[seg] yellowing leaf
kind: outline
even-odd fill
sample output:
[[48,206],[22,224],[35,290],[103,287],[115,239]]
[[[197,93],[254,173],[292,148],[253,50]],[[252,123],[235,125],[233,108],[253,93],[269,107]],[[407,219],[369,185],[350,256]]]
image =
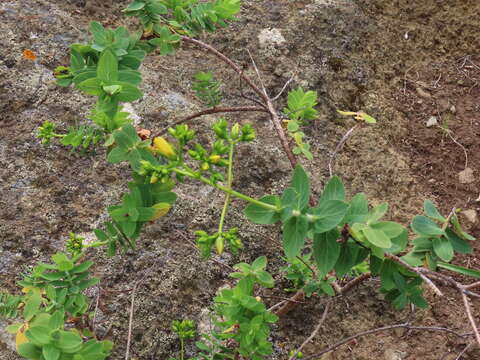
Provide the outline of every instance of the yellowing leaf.
[[16,334],[16,347],[17,353],[20,346],[21,345],[28,342],[28,340],[26,336],[25,337],[25,333],[28,328],[28,323],[25,324],[25,325],[19,328]]
[[167,203],[158,203],[152,206],[155,210],[155,212],[151,219],[149,220],[155,220],[167,214],[169,211],[171,207],[171,205]]
[[343,111],[337,110],[338,113],[345,116],[354,116],[355,120],[364,121],[367,123],[372,124],[377,122],[375,118],[363,112],[359,112]]

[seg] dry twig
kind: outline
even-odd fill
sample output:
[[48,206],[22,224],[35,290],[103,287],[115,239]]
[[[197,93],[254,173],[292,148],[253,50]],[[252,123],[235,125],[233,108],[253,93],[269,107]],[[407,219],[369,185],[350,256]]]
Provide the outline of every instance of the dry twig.
[[290,360],[295,360],[299,352],[311,341],[312,341],[319,331],[326,319],[332,299],[329,299],[326,304],[324,311],[320,320],[316,327],[312,333],[302,344],[289,359]]

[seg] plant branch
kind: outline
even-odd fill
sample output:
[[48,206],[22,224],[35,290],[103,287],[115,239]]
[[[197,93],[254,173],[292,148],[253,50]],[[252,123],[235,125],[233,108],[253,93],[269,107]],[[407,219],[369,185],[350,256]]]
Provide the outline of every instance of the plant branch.
[[163,129],[159,131],[155,137],[164,135],[168,130],[168,129],[172,127],[189,121],[202,116],[212,114],[218,113],[241,112],[269,112],[265,108],[253,106],[239,106],[237,107],[217,107],[206,109],[183,118],[174,121],[174,123]]
[[267,102],[268,98],[258,86],[245,74],[243,72],[238,65],[235,64],[232,60],[216,49],[210,45],[203,42],[202,41],[185,36],[181,36],[182,40],[185,42],[193,44],[208,51],[213,54],[228,65],[235,71],[240,74],[240,75],[255,92],[263,99]]
[[335,160],[336,157],[341,149],[348,139],[353,133],[353,132],[361,125],[357,124],[356,125],[349,129],[342,138],[337,145],[333,153],[330,158],[328,165],[330,177],[334,176],[333,175],[333,164]]
[[283,149],[287,156],[292,166],[295,167],[297,163],[296,158],[289,146],[286,134],[282,126],[281,121],[270,97],[255,84],[235,63],[222,53],[211,46],[201,41],[186,36],[182,36],[182,40],[195,45],[208,51],[213,54],[224,62],[240,75],[241,77],[263,101],[267,107],[270,117],[280,141]]
[[305,360],[313,359],[318,358],[322,355],[326,353],[330,352],[343,345],[359,337],[377,333],[398,328],[404,328],[410,330],[418,330],[440,332],[444,332],[452,334],[458,337],[464,338],[472,335],[472,333],[462,334],[450,329],[446,328],[437,327],[417,326],[412,326],[407,323],[402,324],[394,325],[364,331],[346,338],[317,353],[303,358]]
[[289,359],[290,360],[295,360],[300,351],[311,341],[312,341],[317,334],[321,328],[326,319],[332,299],[331,299],[327,301],[327,302],[321,318],[319,322],[316,327],[312,333],[302,344]]
[[462,298],[466,312],[472,328],[475,334],[476,339],[478,344],[480,345],[480,333],[473,317],[471,306],[469,300],[466,295],[465,292],[461,291]]
[[392,254],[385,254],[385,257],[403,266],[412,272],[416,273],[417,274],[426,282],[428,286],[430,286],[435,293],[440,296],[443,296],[443,294],[439,289],[432,281],[431,279],[430,279],[421,272],[419,268],[416,268],[410,265],[403,260],[396,256]]
[[134,285],[132,293],[130,311],[129,319],[128,332],[127,344],[126,349],[125,360],[129,359],[130,348],[132,331],[133,321],[134,308],[135,296],[138,283]]
[[250,197],[227,187],[213,182],[209,179],[203,176],[194,173],[193,171],[176,168],[172,168],[171,170],[176,173],[198,180],[206,184],[216,188],[226,193],[234,196],[245,201],[259,206],[266,209],[276,212],[282,210],[274,206]]
[[[227,187],[231,190],[233,179],[233,156],[235,144],[231,141],[229,148],[229,160],[227,176]],[[224,203],[224,205],[222,210],[218,228],[218,233],[221,234],[222,232],[226,214],[228,210],[228,207],[230,203],[230,194],[226,192]]]

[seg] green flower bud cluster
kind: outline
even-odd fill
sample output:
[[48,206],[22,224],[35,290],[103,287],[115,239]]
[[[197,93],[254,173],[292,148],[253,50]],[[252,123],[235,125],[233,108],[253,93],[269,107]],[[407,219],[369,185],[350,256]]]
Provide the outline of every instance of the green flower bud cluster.
[[67,241],[65,246],[67,251],[73,256],[74,256],[80,253],[83,249],[83,244],[84,238],[79,236],[72,232],[70,232],[69,237]]
[[228,122],[222,118],[214,124],[213,129],[217,137],[217,138],[237,142],[246,142],[254,140],[256,136],[255,131],[251,124],[247,124],[240,128],[239,122],[232,126],[230,132],[228,132]]
[[214,234],[210,235],[206,232],[201,230],[194,232],[197,236],[196,242],[199,249],[203,257],[207,258],[210,256],[212,247],[215,245],[217,253],[220,254],[224,252],[225,241],[230,247],[232,253],[237,254],[239,249],[243,248],[243,245],[238,235],[238,228],[234,227],[225,232],[218,232]]
[[195,131],[190,129],[189,129],[188,125],[184,124],[179,124],[181,125],[178,125],[174,128],[169,128],[168,130],[169,134],[176,138],[181,146],[183,146],[193,139],[195,136]]
[[138,173],[143,176],[149,178],[149,183],[152,184],[157,183],[159,180],[161,184],[166,184],[172,181],[171,177],[172,169],[175,165],[175,163],[171,163],[164,165],[154,165],[150,162],[145,160],[140,160],[141,167]]

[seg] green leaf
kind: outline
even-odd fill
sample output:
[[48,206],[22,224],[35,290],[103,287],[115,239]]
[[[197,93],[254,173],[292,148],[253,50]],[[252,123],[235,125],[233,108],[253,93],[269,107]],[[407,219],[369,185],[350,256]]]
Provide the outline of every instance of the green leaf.
[[253,269],[258,270],[262,270],[266,268],[267,264],[267,260],[266,256],[261,256],[254,260],[254,261],[251,265]]
[[354,244],[348,243],[342,245],[340,255],[334,268],[338,277],[341,277],[351,270],[352,267],[355,266],[357,257],[359,253],[359,246]]
[[365,222],[367,217],[368,211],[368,201],[366,195],[363,193],[359,193],[354,196],[350,202],[350,205],[346,215],[345,221],[349,224]]
[[317,104],[317,92],[313,91],[309,91],[305,92],[302,88],[298,88],[295,90],[289,91],[288,96],[288,107],[282,110],[287,114],[291,120],[312,120],[316,118],[318,113],[314,108]]
[[141,73],[135,70],[120,70],[119,72],[118,81],[123,82],[125,82],[136,86],[140,84],[141,82]]
[[379,220],[384,216],[388,209],[388,203],[383,203],[373,208],[369,213],[367,217],[367,224],[371,224],[378,221]]
[[118,61],[116,57],[111,50],[107,49],[102,52],[97,67],[97,77],[98,79],[109,83],[118,80]]
[[72,331],[58,331],[57,338],[55,342],[56,347],[60,349],[63,352],[69,354],[73,354],[77,352],[81,349],[83,343],[81,337],[76,333]]
[[391,238],[390,239],[392,243],[392,246],[384,251],[392,254],[397,254],[403,251],[404,251],[407,246],[408,242],[408,232],[405,228],[398,236]]
[[433,239],[433,249],[435,253],[438,257],[444,261],[448,262],[452,260],[454,256],[454,253],[452,245],[448,239],[448,238],[441,236],[443,237],[437,237]]
[[114,164],[119,163],[128,159],[127,153],[123,147],[117,146],[116,146],[108,153],[107,157],[107,161]]
[[325,200],[321,201],[318,207],[312,209],[312,213],[320,218],[314,221],[314,233],[322,233],[328,231],[332,229],[342,222],[345,216],[348,209],[348,205],[342,201],[336,200]]
[[81,273],[82,273],[88,270],[93,264],[93,262],[91,261],[86,261],[82,263],[78,265],[77,265],[70,270],[70,273],[74,274]]
[[455,215],[451,217],[451,222],[454,226],[455,231],[458,235],[467,240],[474,241],[475,239],[474,237],[469,234],[465,232],[460,224],[458,217]]
[[18,348],[18,354],[23,357],[29,359],[36,360],[40,360],[41,356],[42,356],[42,352],[40,348],[36,346],[31,343],[23,343],[25,344],[21,344]]
[[61,354],[60,350],[53,345],[49,344],[42,348],[42,353],[45,360],[57,360],[59,359]]
[[397,223],[389,221],[384,221],[386,222],[380,222],[370,225],[370,227],[374,229],[383,231],[390,239],[394,238],[398,236],[403,232],[407,230],[401,225]]
[[74,266],[72,260],[67,257],[66,254],[62,253],[56,253],[56,254],[52,256],[52,259],[57,266],[60,271],[70,271]]
[[23,312],[23,316],[26,321],[29,321],[38,313],[41,302],[41,296],[39,293],[35,292],[30,295],[25,303],[25,306]]
[[63,329],[64,325],[64,312],[59,310],[58,310],[50,317],[48,325],[50,329]]
[[[253,223],[265,225],[270,224],[274,224],[280,220],[280,216],[279,212],[264,208],[258,205],[254,204],[250,204],[244,209],[244,213],[247,218]],[[276,196],[271,195],[262,197],[259,201],[272,205],[276,206],[280,203],[280,199]]]
[[125,82],[116,81],[111,84],[121,86],[121,90],[120,93],[116,94],[115,97],[119,102],[132,102],[142,97],[144,95],[143,94],[136,86],[126,82]]
[[308,177],[306,173],[301,165],[296,165],[291,183],[291,187],[297,192],[299,200],[298,207],[299,209],[303,209],[304,207],[308,205],[310,194],[310,183]]
[[414,232],[420,235],[430,236],[443,235],[445,234],[443,230],[433,221],[427,217],[423,216],[415,216],[411,224],[411,227]]
[[308,224],[307,219],[303,216],[297,216],[289,219],[283,226],[283,248],[286,255],[288,259],[292,259],[299,254],[304,245],[307,232],[308,228]]
[[345,201],[345,191],[344,186],[340,178],[336,176],[333,176],[325,186],[320,198],[319,203],[320,203],[327,200],[338,200]]
[[437,266],[454,272],[455,272],[468,276],[469,276],[480,279],[480,272],[479,270],[471,269],[451,264],[448,263],[438,262]]
[[431,200],[425,200],[424,203],[424,213],[429,217],[435,220],[442,221],[440,222],[445,222],[447,219],[441,215]]
[[370,243],[383,249],[390,248],[392,247],[392,243],[389,237],[381,230],[375,229],[371,227],[365,227],[362,231],[365,236]]
[[474,251],[473,250],[472,246],[465,240],[459,237],[455,232],[448,228],[445,231],[447,237],[450,241],[452,245],[455,252],[463,254],[470,254]]
[[123,10],[123,12],[132,11],[137,11],[143,9],[145,6],[145,2],[141,1],[134,1],[128,5],[128,7]]
[[105,93],[104,92],[102,86],[102,81],[97,78],[90,78],[86,80],[85,80],[80,83],[77,84],[77,87],[81,90],[90,95],[99,96],[100,96]]
[[52,340],[49,334],[50,332],[49,328],[48,327],[40,326],[35,326],[28,329],[25,334],[28,339],[34,344],[38,346],[42,346],[48,344]]
[[333,269],[340,255],[341,248],[341,244],[337,241],[340,235],[337,230],[333,230],[328,232],[314,235],[313,246],[313,254],[318,268],[320,272],[319,275],[322,279],[329,271]]

